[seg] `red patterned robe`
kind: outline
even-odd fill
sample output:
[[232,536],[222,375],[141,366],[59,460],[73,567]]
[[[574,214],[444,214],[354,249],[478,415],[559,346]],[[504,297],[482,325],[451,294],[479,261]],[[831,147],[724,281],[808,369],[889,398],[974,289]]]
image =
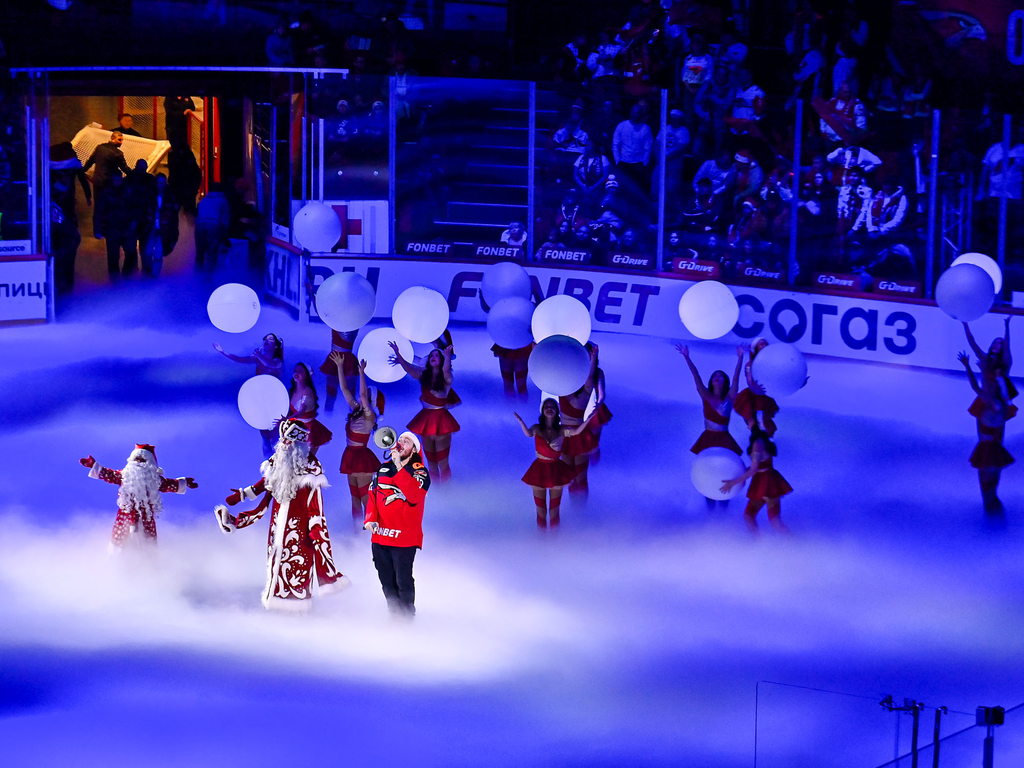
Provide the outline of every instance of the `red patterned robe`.
[[324,516],[321,488],[329,485],[318,460],[310,457],[305,474],[299,479],[297,494],[292,500],[280,501],[264,486],[273,460],[267,460],[262,466],[264,478],[254,485],[241,489],[241,498],[254,499],[263,496],[256,508],[233,517],[223,505],[216,509],[218,521],[225,532],[251,525],[261,518],[269,507],[272,515],[268,537],[267,579],[261,602],[268,609],[309,610],[314,572],[321,596],[347,587],[348,581],[337,568],[333,560],[326,520]]
[[[150,509],[134,505],[128,508],[119,507],[112,533],[112,544],[117,547],[122,547],[134,532],[139,530],[141,522],[141,535],[155,543],[157,536],[155,516]],[[89,477],[120,486],[122,482],[122,471],[106,468],[96,462],[89,471]],[[187,489],[185,477],[174,479],[162,478],[159,489],[160,493],[174,492],[183,495]]]

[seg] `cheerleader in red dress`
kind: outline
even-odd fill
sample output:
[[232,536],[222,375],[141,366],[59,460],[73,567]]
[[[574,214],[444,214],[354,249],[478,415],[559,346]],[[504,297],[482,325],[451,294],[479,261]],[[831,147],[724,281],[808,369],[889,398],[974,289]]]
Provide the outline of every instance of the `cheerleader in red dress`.
[[[586,496],[588,492],[588,470],[591,452],[597,447],[597,439],[589,427],[583,429],[564,439],[562,449],[562,459],[574,470],[575,476],[569,487],[570,493]],[[560,397],[558,402],[563,426],[570,429],[584,424],[584,418],[594,387],[598,348],[597,344],[591,344],[590,349],[590,368],[587,379],[581,388],[571,395]]]
[[367,447],[369,440],[377,425],[377,417],[383,414],[384,405],[383,394],[378,388],[375,411],[372,403],[365,375],[366,360],[359,362],[359,396],[357,400],[350,390],[346,379],[340,372],[343,363],[340,353],[332,352],[331,359],[339,368],[338,381],[340,390],[350,409],[346,422],[346,447],[343,453],[339,470],[341,474],[348,475],[353,517],[362,525],[368,500],[368,491],[373,474],[380,468],[381,460]]
[[[356,357],[353,352],[354,344],[359,330],[341,332],[331,329],[331,352],[319,368],[320,372],[324,373],[326,378],[326,396],[325,411],[332,413],[338,392],[337,377],[344,376],[350,392],[354,391],[357,383],[358,369]],[[306,282],[306,288],[315,309],[316,305],[316,298],[312,283]],[[336,353],[340,356],[342,362],[337,362],[334,358]]]
[[[270,375],[280,378],[283,372],[283,341],[273,333],[269,333],[263,339],[262,345],[254,349],[251,355],[239,356],[228,353],[217,343],[212,343],[215,349],[230,360],[241,363],[255,364],[255,375]],[[263,440],[263,452],[265,458],[269,458],[273,455],[277,434],[277,429],[259,430]]]
[[452,347],[430,350],[425,368],[419,368],[403,358],[396,343],[389,342],[394,354],[388,359],[392,365],[400,365],[411,376],[419,381],[421,386],[420,401],[423,407],[408,425],[408,430],[420,436],[430,475],[445,482],[451,478],[449,459],[452,434],[460,430],[459,424],[449,412],[450,408],[460,404],[461,400],[451,387],[452,380],[451,361]]
[[[998,337],[991,342],[988,353],[983,353],[976,341],[967,323],[964,323],[965,333],[972,350],[975,354],[984,377],[986,370],[991,369],[997,379],[1004,398],[1008,404],[1018,396],[1018,392],[1010,377],[1010,369],[1012,361],[1010,346],[1010,334],[1009,330],[1010,316],[1004,319],[1005,327],[1004,337]],[[971,408],[970,413],[976,417],[981,408],[980,398],[977,398]],[[1009,405],[1010,412],[1006,418],[1010,418],[1018,411],[1015,406]]]
[[538,423],[528,428],[518,413],[514,414],[525,435],[535,439],[536,458],[522,478],[523,482],[530,486],[533,492],[536,507],[538,528],[547,528],[549,516],[551,528],[557,527],[560,522],[560,502],[563,488],[571,482],[574,476],[573,468],[560,459],[564,440],[576,436],[587,427],[585,422],[570,429],[561,425],[558,402],[550,397],[543,402]]
[[1015,461],[1003,445],[1006,420],[1016,414],[1016,408],[1006,398],[1005,391],[996,368],[981,364],[982,378],[980,385],[975,376],[966,353],[961,352],[957,359],[964,365],[971,385],[977,396],[976,400],[969,410],[976,417],[979,442],[971,453],[970,462],[978,471],[985,512],[997,516],[1003,513],[1003,505],[996,495],[1002,469]]
[[289,391],[289,411],[286,417],[302,422],[310,432],[310,457],[315,457],[316,451],[331,440],[334,434],[316,419],[318,411],[318,399],[309,369],[304,363],[298,363],[293,370],[292,382]]
[[747,493],[748,501],[744,514],[747,525],[752,530],[757,530],[756,517],[762,506],[767,505],[769,523],[777,530],[785,533],[788,529],[781,520],[781,497],[793,491],[792,487],[773,466],[773,460],[777,453],[777,448],[765,431],[755,424],[752,430],[748,452],[751,459],[751,466],[741,476],[723,483],[721,490],[726,492],[735,486],[744,482],[749,478],[753,478]]
[[527,388],[528,366],[529,357],[535,345],[532,343],[517,349],[507,349],[496,344],[492,345],[491,350],[494,355],[498,359],[505,395],[514,398],[517,394],[527,397]]
[[[752,363],[756,356],[769,343],[763,338],[758,338],[750,349],[750,358],[744,369],[748,387],[738,394],[734,402],[734,410],[743,418],[750,429],[759,424],[765,433],[770,437],[774,435],[777,428],[773,420],[774,415],[778,413],[779,408],[775,400],[764,393],[763,388],[751,377]],[[757,414],[761,416],[760,421]]]
[[[603,428],[612,418],[612,414],[605,401],[606,390],[605,375],[599,363],[599,358],[595,350],[594,373],[595,410],[592,418],[589,422],[588,428],[593,434],[598,443],[591,455],[591,462],[596,464],[600,456],[600,438]],[[587,346],[588,350],[592,350],[593,344],[588,342]]]

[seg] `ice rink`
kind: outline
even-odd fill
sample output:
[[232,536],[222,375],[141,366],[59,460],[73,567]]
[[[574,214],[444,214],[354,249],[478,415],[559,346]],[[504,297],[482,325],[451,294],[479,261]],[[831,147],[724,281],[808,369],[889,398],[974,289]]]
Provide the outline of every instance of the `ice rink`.
[[[530,489],[519,480],[534,456],[512,413],[533,422],[541,397],[531,383],[529,402],[506,400],[484,327],[455,325],[454,387],[462,398],[451,456],[453,480],[430,488],[416,570],[418,616],[413,624],[390,621],[370,557],[369,537],[353,524],[346,481],[337,471],[344,444],[344,406],[324,414],[324,374],[315,373],[323,421],[336,437],[319,454],[332,485],[324,494],[337,564],[354,582],[348,591],[318,600],[311,616],[269,614],[261,607],[267,520],[225,536],[211,513],[231,490],[259,479],[261,437],[238,416],[235,393],[253,369],[220,356],[211,344],[245,355],[271,330],[284,338],[286,373],[300,360],[316,370],[329,350],[330,331],[266,306],[255,329],[236,336],[217,331],[205,317],[207,285],[174,275],[75,297],[54,325],[1,329],[4,454],[0,483],[4,558],[0,558],[0,733],[6,766],[180,765],[269,766],[317,763],[358,766],[752,766],[758,713],[757,766],[875,766],[894,757],[893,718],[876,705],[886,694],[950,707],[942,733],[972,724],[975,706],[1024,702],[1024,417],[1008,422],[1006,447],[1019,460],[1002,474],[1005,526],[987,525],[969,456],[976,439],[968,380],[959,374],[811,357],[808,386],[779,405],[776,466],[796,490],[781,505],[791,535],[746,531],[740,499],[711,511],[689,482],[690,446],[702,430],[700,403],[684,361],[670,340],[597,333],[614,421],[605,427],[586,502],[566,494],[559,531],[537,531]],[[117,488],[89,479],[78,458],[91,454],[106,466],[121,468],[135,443],[153,443],[167,476],[195,475],[200,489],[164,499],[157,551],[107,552]],[[758,681],[773,681],[865,696],[857,717],[844,717],[839,697],[809,693],[754,700]],[[384,423],[402,429],[418,409],[418,385],[407,378],[388,386]],[[713,343],[689,344],[704,379],[718,367],[732,374],[736,349]],[[997,731],[997,765],[1024,764],[1024,729]],[[903,715],[900,752],[909,748],[910,719]],[[731,432],[746,447],[747,429],[734,417]],[[922,721],[922,744],[931,740],[931,714]]]

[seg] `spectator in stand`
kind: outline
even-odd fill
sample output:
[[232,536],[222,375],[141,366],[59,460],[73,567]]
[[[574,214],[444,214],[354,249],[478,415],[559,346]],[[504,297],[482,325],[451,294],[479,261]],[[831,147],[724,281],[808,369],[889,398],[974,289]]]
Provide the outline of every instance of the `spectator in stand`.
[[886,176],[882,183],[882,187],[862,209],[861,214],[869,238],[880,241],[879,248],[884,247],[902,225],[908,209],[908,199],[902,187],[898,186],[894,177]]
[[751,200],[755,202],[759,199],[760,190],[765,178],[765,174],[748,150],[741,149],[735,154],[733,163],[726,183],[728,189],[732,196],[732,204],[737,210],[746,201]]
[[726,192],[729,179],[729,175],[733,165],[733,153],[728,150],[722,149],[716,155],[715,160],[705,160],[695,174],[693,181],[693,189],[699,193],[699,185],[701,180],[705,178],[711,180],[713,193],[720,196]]
[[210,184],[210,190],[198,205],[195,223],[195,264],[198,271],[208,268],[212,271],[215,267],[222,247],[230,246],[228,236],[231,216],[229,204],[219,183],[215,182]]
[[734,134],[741,135],[749,133],[757,137],[761,137],[756,125],[762,118],[766,108],[765,92],[758,86],[754,84],[751,72],[744,68],[738,68],[734,75],[735,91],[730,115],[724,119]]
[[714,69],[714,60],[708,53],[707,46],[704,36],[696,32],[692,37],[687,55],[683,61],[680,74],[682,86],[681,94],[684,114],[691,130],[696,132],[696,116],[694,112],[694,104],[697,96],[705,82],[711,81]]
[[582,210],[581,202],[579,193],[576,188],[570,188],[563,200],[555,220],[556,225],[560,225],[564,222],[568,222],[571,232],[582,223],[586,223],[587,219]]
[[1016,143],[1011,143],[1009,154],[1009,167],[1005,169],[1003,146],[1001,138],[991,145],[982,160],[981,186],[979,190],[979,200],[984,196],[998,199],[1003,196],[1012,201],[1020,201],[1022,194],[1022,178],[1024,178],[1024,127],[1018,127],[1015,136]]
[[861,100],[854,96],[850,84],[844,81],[839,87],[835,96],[819,109],[821,117],[820,122],[820,129],[826,139],[834,144],[855,144],[867,133],[867,109]]
[[344,165],[348,162],[348,157],[351,150],[350,145],[354,143],[359,131],[357,123],[351,111],[350,102],[346,99],[340,99],[336,104],[336,116],[330,121],[328,129],[329,137],[325,142],[328,153],[328,164],[333,166]]
[[837,232],[841,241],[850,235],[857,232],[866,220],[861,214],[865,205],[873,198],[873,190],[864,183],[861,169],[855,166],[848,169],[845,176],[845,183],[839,188],[837,202]]
[[593,139],[588,137],[583,154],[574,163],[574,178],[577,185],[582,192],[584,205],[589,209],[597,208],[604,193],[605,183],[609,175],[612,163],[598,149]]
[[850,2],[844,6],[844,14],[841,26],[841,37],[849,40],[856,46],[858,50],[863,49],[867,44],[869,33],[869,25],[859,14],[856,3]]
[[696,194],[683,214],[683,229],[689,236],[688,241],[697,238],[695,242],[701,242],[711,234],[722,233],[722,196],[714,193],[712,180],[706,176],[699,180]]
[[372,36],[370,51],[378,65],[383,68],[389,68],[394,67],[399,58],[406,59],[413,55],[414,51],[411,35],[405,24],[400,18],[396,9],[392,7],[386,11],[381,27],[377,33]]
[[914,72],[912,77],[902,90],[902,114],[905,119],[926,119],[931,117],[931,111],[930,98],[932,86],[932,81],[928,77],[923,67],[919,64],[914,67]]
[[811,100],[820,96],[821,90],[820,83],[822,71],[825,65],[825,58],[822,52],[823,43],[819,40],[802,55],[795,69],[793,79],[795,84],[793,92],[786,105],[788,110],[799,99]]
[[287,15],[283,15],[278,18],[275,27],[268,36],[265,45],[265,54],[269,67],[289,67],[294,66],[295,60],[290,32],[289,21]]
[[838,193],[830,182],[824,169],[812,170],[810,178],[802,184],[799,202],[800,235],[809,246],[817,261],[821,261],[827,250],[827,245],[835,235],[836,225]]
[[682,203],[683,195],[683,168],[690,144],[690,134],[684,124],[682,110],[673,109],[669,112],[667,128],[658,134],[652,146],[652,155],[655,171],[652,176],[651,197],[657,199],[659,189],[660,175],[657,168],[660,162],[661,142],[665,140],[666,213],[671,221],[675,218],[672,212],[677,212]]
[[83,171],[87,171],[95,165],[92,183],[96,194],[93,228],[95,237],[101,239],[104,235],[105,220],[108,212],[106,208],[107,201],[114,198],[100,194],[110,187],[114,178],[120,178],[131,171],[120,148],[123,142],[123,134],[117,130],[111,133],[109,141],[96,147],[83,167]]
[[640,236],[638,230],[632,228],[628,228],[623,231],[617,245],[616,251],[623,253],[639,255],[646,255],[650,254],[651,250],[645,239]]
[[578,100],[570,107],[570,113],[565,123],[552,134],[552,147],[555,165],[560,168],[572,166],[584,152],[588,139],[588,133],[582,128],[583,108],[582,100]]
[[714,66],[715,70],[725,69],[731,74],[745,65],[748,52],[747,46],[738,40],[734,29],[729,26],[721,33],[720,42],[717,48]]
[[586,32],[580,31],[575,36],[561,51],[561,57],[559,63],[557,77],[561,82],[578,83],[584,82],[589,75],[586,59],[588,48],[588,40]]
[[858,146],[839,147],[827,155],[828,162],[842,170],[839,174],[833,173],[832,178],[833,183],[845,184],[849,171],[854,168],[861,169],[861,178],[882,165],[882,160],[868,150]]
[[[108,274],[111,280],[116,282],[119,277],[130,277],[137,269],[137,219],[138,207],[135,203],[131,185],[126,183],[125,176],[117,174],[110,178],[110,183],[97,192],[97,208],[101,208],[104,212],[102,225],[106,243]],[[123,265],[119,270],[119,265],[122,249],[124,253]]]
[[594,139],[598,149],[607,156],[611,154],[612,137],[619,120],[613,101],[607,100],[601,102],[600,108],[592,120],[588,120],[588,136]]
[[630,112],[630,118],[619,123],[613,135],[612,151],[617,173],[630,178],[638,189],[645,190],[649,189],[649,167],[653,136],[650,128],[644,121],[643,107],[639,104],[634,104]]
[[527,232],[522,223],[517,221],[512,221],[507,229],[501,233],[500,239],[502,243],[512,246],[521,247],[525,247],[527,240]]
[[723,147],[728,130],[725,120],[730,117],[736,96],[736,90],[731,81],[728,72],[723,68],[715,71],[711,80],[704,83],[694,100],[694,109],[699,121],[698,128],[694,143],[694,152],[699,156],[707,156]]
[[298,27],[292,30],[293,50],[296,64],[301,67],[316,67],[318,62],[325,63],[326,55],[326,43],[320,29],[320,24],[316,21],[311,13],[307,10],[302,12],[299,17]]
[[124,114],[119,118],[118,129],[123,135],[130,136],[141,137],[141,134],[133,128],[133,117],[129,114]]
[[587,56],[587,67],[591,76],[591,80],[597,98],[602,101],[617,101],[619,97],[622,74],[615,63],[615,58],[624,46],[616,40],[614,30],[603,30],[599,36],[599,42],[596,48]]
[[843,84],[847,84],[852,95],[856,95],[858,91],[858,61],[854,54],[855,47],[851,40],[837,42],[835,49],[836,60],[832,72],[832,94],[837,96]]

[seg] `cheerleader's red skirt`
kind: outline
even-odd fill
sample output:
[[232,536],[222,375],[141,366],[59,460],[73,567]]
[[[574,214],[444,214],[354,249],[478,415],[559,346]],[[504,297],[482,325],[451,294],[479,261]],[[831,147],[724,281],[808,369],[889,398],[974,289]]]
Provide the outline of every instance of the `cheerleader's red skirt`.
[[747,499],[758,500],[765,498],[778,498],[794,491],[789,484],[777,470],[769,469],[755,473],[747,493]]
[[598,444],[598,440],[594,434],[588,429],[584,429],[580,434],[573,436],[565,437],[563,441],[562,454],[569,456],[575,456],[587,454],[594,450]]
[[380,468],[382,461],[367,446],[347,446],[343,453],[339,472],[343,474],[361,474],[374,473]]
[[1000,468],[1010,465],[1015,461],[1012,456],[998,440],[983,440],[978,442],[970,457],[970,464],[977,469]]
[[700,436],[691,449],[692,453],[697,454],[706,449],[712,447],[721,447],[726,448],[734,452],[738,455],[742,455],[742,450],[728,431],[721,431],[705,430]]
[[422,408],[408,425],[409,431],[421,436],[441,436],[460,431],[460,425],[446,408],[432,409]]
[[544,488],[556,488],[566,486],[572,481],[576,474],[573,468],[561,460],[545,460],[537,458],[531,465],[521,480],[529,486]]

